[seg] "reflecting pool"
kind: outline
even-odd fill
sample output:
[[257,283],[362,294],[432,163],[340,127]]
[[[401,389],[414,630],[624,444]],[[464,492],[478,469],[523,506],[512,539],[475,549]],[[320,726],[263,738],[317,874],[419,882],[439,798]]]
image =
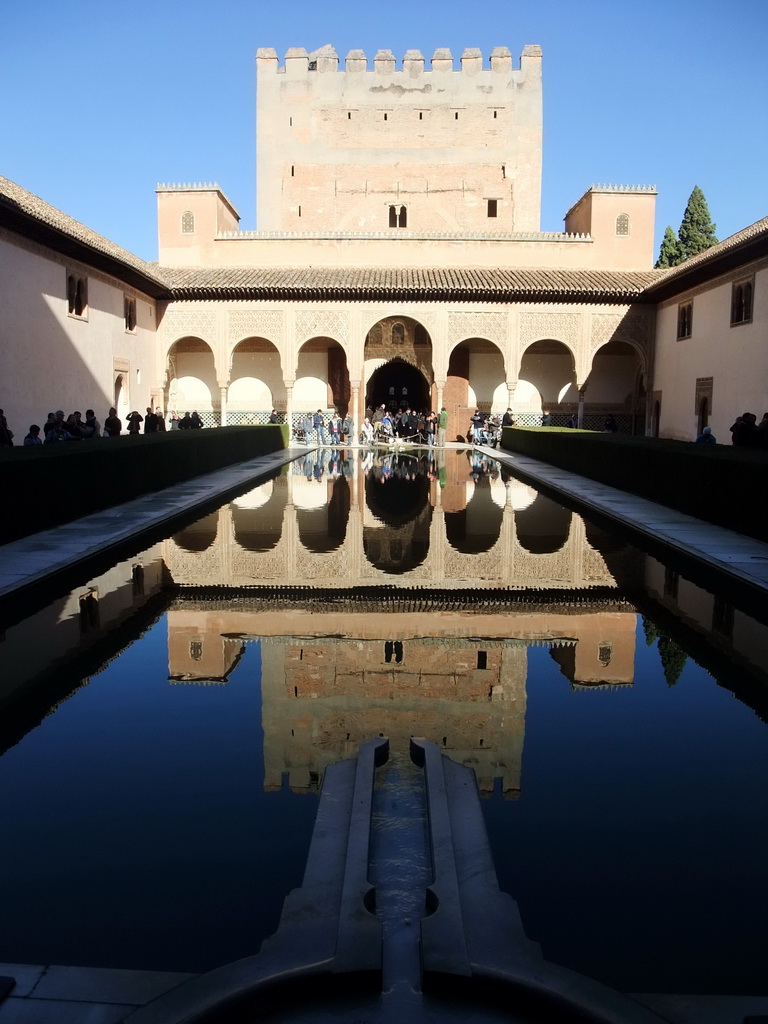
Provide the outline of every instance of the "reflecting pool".
[[528,486],[476,453],[372,455],[314,452],[142,552],[128,552],[114,565],[4,630],[0,647],[0,895],[0,961],[203,971],[254,952],[277,925],[284,898],[301,880],[324,770],[374,736],[388,735],[393,751],[406,751],[410,735],[424,736],[476,771],[501,886],[518,900],[526,930],[549,958],[627,991],[758,992],[764,988],[768,793],[766,622],[751,608],[724,597],[717,580],[705,586]]

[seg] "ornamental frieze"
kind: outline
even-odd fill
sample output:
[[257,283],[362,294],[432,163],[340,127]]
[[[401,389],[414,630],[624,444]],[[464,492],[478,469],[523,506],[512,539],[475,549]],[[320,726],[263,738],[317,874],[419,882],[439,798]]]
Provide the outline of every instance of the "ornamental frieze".
[[168,343],[190,336],[197,337],[213,344],[217,337],[217,313],[213,310],[175,310],[169,309],[164,315],[162,323],[162,330]]
[[230,310],[228,314],[228,338],[230,346],[249,337],[256,337],[263,338],[277,345],[283,345],[285,338],[285,313],[281,310]]
[[296,337],[299,344],[315,337],[328,337],[346,346],[349,341],[349,315],[347,311],[335,310],[312,310],[299,310],[296,314]]
[[268,552],[249,552],[233,543],[231,550],[231,578],[234,585],[246,585],[264,581],[280,581],[285,580],[287,556],[287,550],[278,548]]
[[642,349],[647,348],[650,330],[649,318],[646,314],[637,312],[623,314],[607,313],[593,313],[591,320],[590,352],[593,353],[604,344],[613,341],[621,341]]
[[579,341],[579,333],[581,317],[580,313],[546,312],[523,312],[520,316],[520,341],[523,346],[539,340],[555,340],[565,343],[575,351]]
[[480,338],[489,340],[502,347],[506,344],[508,336],[508,327],[509,319],[507,313],[489,312],[449,312],[448,338],[450,344],[471,338]]

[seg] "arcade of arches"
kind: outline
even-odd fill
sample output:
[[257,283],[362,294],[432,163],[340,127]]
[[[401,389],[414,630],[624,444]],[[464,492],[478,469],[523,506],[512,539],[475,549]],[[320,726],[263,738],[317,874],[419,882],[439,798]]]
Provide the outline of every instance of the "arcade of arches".
[[474,408],[498,415],[511,406],[519,422],[536,424],[547,411],[555,424],[565,424],[572,416],[586,426],[600,426],[606,415],[617,417],[623,429],[642,433],[651,410],[646,385],[651,333],[650,313],[627,307],[577,305],[560,312],[522,306],[451,309],[447,303],[410,303],[403,312],[368,309],[354,303],[322,304],[312,311],[290,302],[275,303],[273,308],[222,310],[220,306],[187,310],[181,301],[167,310],[161,325],[166,351],[163,387],[155,390],[158,403],[178,412],[196,407],[212,423],[261,422],[274,407],[296,427],[308,411],[337,409],[342,415],[350,411],[358,427],[367,410],[380,406],[449,412],[448,439],[462,438]]

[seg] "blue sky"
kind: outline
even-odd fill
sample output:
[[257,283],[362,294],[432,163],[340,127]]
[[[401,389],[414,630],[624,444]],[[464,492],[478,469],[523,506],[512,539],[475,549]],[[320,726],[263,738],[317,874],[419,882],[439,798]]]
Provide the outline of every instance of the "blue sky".
[[456,60],[467,45],[480,47],[486,59],[495,45],[508,45],[517,59],[525,43],[540,43],[544,54],[544,158],[542,230],[561,230],[564,213],[591,183],[657,185],[657,240],[669,222],[677,230],[692,186],[702,187],[721,239],[768,214],[768,59],[768,0],[647,0],[642,4],[604,0],[489,0],[477,5],[445,0],[390,0],[382,5],[301,0],[281,4],[232,0],[135,0],[131,5],[89,0],[11,2],[5,6],[0,47],[0,172],[145,259],[157,258],[154,186],[161,181],[218,181],[241,214],[241,228],[255,228],[255,53],[259,46],[275,46],[281,59],[289,46],[317,47],[331,42],[342,58],[350,48],[363,48],[370,60],[379,48],[391,48],[399,61],[408,48],[420,48],[427,58],[437,46],[450,46]]

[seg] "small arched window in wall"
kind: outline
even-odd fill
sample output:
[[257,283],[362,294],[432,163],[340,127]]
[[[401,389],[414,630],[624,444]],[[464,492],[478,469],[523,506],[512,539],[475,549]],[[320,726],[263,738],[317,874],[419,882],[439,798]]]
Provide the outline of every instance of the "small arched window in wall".
[[393,344],[403,344],[405,340],[405,329],[403,323],[395,323],[392,327],[391,339]]
[[620,213],[616,219],[616,223],[615,232],[617,236],[629,236],[630,232],[630,217],[625,213]]
[[407,209],[403,204],[399,208],[395,205],[389,205],[389,215],[388,226],[391,228],[403,228],[407,227]]
[[678,340],[690,338],[692,334],[692,311],[693,305],[690,301],[689,303],[683,303],[678,306],[677,335]]
[[68,311],[69,315],[79,318],[87,318],[87,278],[83,277],[78,277],[74,274],[68,274],[66,286]]
[[181,221],[181,230],[182,234],[193,234],[195,230],[195,219],[193,211],[186,211],[182,214]]
[[124,313],[125,331],[131,333],[135,332],[136,326],[136,300],[125,296],[124,299]]
[[751,322],[752,318],[753,292],[753,279],[735,282],[732,286],[731,317],[731,325],[734,325]]
[[610,663],[612,658],[613,644],[609,642],[603,642],[598,645],[598,658],[599,662],[603,667],[607,667]]

